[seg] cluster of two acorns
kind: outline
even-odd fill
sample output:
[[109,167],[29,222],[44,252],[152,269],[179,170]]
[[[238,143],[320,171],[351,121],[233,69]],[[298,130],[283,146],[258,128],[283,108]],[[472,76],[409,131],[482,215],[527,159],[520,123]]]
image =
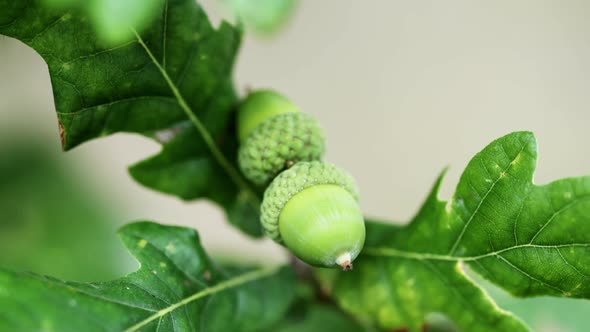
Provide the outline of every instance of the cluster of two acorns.
[[365,238],[364,220],[358,204],[358,190],[353,177],[340,168],[321,160],[325,149],[325,139],[318,121],[302,111],[285,97],[273,91],[259,90],[249,94],[241,104],[237,116],[239,143],[238,161],[243,175],[257,185],[266,187],[261,208],[261,222],[266,235],[278,243],[285,246],[296,256],[308,264],[324,267],[340,266],[345,270],[351,269],[353,260],[357,257],[363,246]]

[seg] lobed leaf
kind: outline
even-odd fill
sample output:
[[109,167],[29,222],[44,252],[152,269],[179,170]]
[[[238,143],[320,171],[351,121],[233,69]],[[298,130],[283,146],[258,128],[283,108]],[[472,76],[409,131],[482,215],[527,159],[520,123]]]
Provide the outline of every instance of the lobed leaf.
[[283,268],[264,268],[248,271],[228,272],[217,267],[206,254],[200,244],[197,233],[192,229],[160,225],[149,222],[141,222],[123,226],[119,234],[124,243],[141,264],[140,269],[125,277],[108,282],[86,283],[66,282],[43,276],[0,269],[0,331],[161,331],[260,331],[276,324],[285,314],[294,299],[295,278],[290,270]]
[[[232,71],[242,32],[224,21],[217,29],[212,26],[203,10],[192,0],[159,0],[151,5],[158,13],[141,32],[114,45],[98,37],[88,13],[76,7],[48,6],[41,0],[0,0],[0,33],[18,39],[35,50],[47,63],[51,80],[63,148],[68,150],[91,139],[120,132],[138,133],[154,139],[164,146],[160,153],[131,167],[130,173],[139,182],[153,189],[178,196],[183,199],[208,198],[220,204],[236,226],[253,236],[262,236],[258,220],[257,199],[244,182],[227,173],[227,167],[235,169],[236,141],[232,126],[237,99],[232,82]],[[223,154],[215,157],[212,153],[210,145],[216,145]],[[189,113],[201,127],[187,125]],[[230,160],[230,165],[220,165],[219,156]],[[253,213],[241,214],[245,208]]]
[[532,296],[545,295],[580,298],[590,298],[590,200],[590,177],[567,178],[540,187],[532,182],[537,156],[535,136],[528,132],[515,132],[493,142],[471,160],[461,177],[453,198],[446,203],[436,198],[443,175],[438,180],[425,204],[411,223],[402,228],[378,224],[368,224],[367,242],[353,273],[324,278],[325,284],[333,289],[334,295],[345,309],[382,327],[407,327],[416,330],[428,314],[434,312],[442,313],[452,320],[462,329],[480,331],[495,329],[515,331],[526,330],[525,326],[511,315],[498,309],[490,298],[463,273],[465,265],[516,296]]

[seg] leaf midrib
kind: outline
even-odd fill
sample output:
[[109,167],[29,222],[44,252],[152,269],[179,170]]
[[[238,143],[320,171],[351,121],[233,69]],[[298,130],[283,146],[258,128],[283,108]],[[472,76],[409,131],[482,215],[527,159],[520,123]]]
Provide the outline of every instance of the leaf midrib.
[[222,282],[221,282],[214,286],[206,288],[184,299],[161,310],[132,326],[124,330],[124,332],[132,332],[137,331],[151,322],[164,316],[181,307],[185,306],[189,303],[204,297],[229,289],[260,279],[267,277],[277,272],[281,267],[273,266],[275,267],[269,267],[263,268],[246,273],[240,275]]
[[[448,254],[449,255],[454,254],[464,235],[467,229],[476,216],[479,212],[481,207],[486,200],[488,196],[493,190],[499,181],[504,177],[519,158],[528,144],[529,144],[530,138],[522,145],[520,150],[515,157],[511,158],[510,162],[501,173],[499,173],[497,178],[486,192],[479,202],[475,210],[471,214],[466,222],[462,228],[460,233],[456,239]],[[504,153],[508,156],[504,147],[500,144]]]
[[136,30],[131,28],[139,43],[145,51],[152,62],[159,71],[172,92],[179,105],[202,137],[214,158],[223,169],[238,188],[243,192],[247,194],[248,200],[257,210],[260,205],[260,198],[255,191],[250,185],[242,176],[238,170],[233,166],[221,151],[221,149],[216,143],[211,134],[185,100],[179,89],[168,74],[165,68],[158,61],[145,42]]
[[500,254],[514,250],[525,248],[554,249],[577,247],[590,247],[590,243],[575,243],[555,245],[538,245],[527,243],[528,244],[517,245],[480,255],[474,256],[461,256],[445,255],[408,251],[384,247],[367,247],[362,251],[361,255],[380,257],[391,257],[411,259],[422,260],[453,261],[461,262],[477,261],[486,258],[500,255]]

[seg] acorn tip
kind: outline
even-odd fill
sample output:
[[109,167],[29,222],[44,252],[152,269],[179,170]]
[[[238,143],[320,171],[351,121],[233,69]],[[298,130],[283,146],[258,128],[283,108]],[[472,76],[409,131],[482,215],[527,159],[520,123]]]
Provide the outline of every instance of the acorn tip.
[[350,253],[346,252],[338,257],[336,261],[336,263],[340,266],[341,266],[343,271],[348,271],[353,269],[352,259]]
[[341,265],[342,269],[342,271],[348,271],[353,269],[353,264],[350,262],[346,262],[345,264]]

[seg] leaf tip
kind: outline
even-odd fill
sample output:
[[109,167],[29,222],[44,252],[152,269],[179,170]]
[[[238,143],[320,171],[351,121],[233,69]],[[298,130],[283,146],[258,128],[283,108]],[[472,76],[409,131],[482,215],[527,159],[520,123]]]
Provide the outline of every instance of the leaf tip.
[[531,144],[536,146],[536,138],[535,134],[531,131],[516,131],[511,133],[510,133],[498,139],[499,140],[505,140],[509,138],[519,139],[520,140],[526,142],[526,144]]

